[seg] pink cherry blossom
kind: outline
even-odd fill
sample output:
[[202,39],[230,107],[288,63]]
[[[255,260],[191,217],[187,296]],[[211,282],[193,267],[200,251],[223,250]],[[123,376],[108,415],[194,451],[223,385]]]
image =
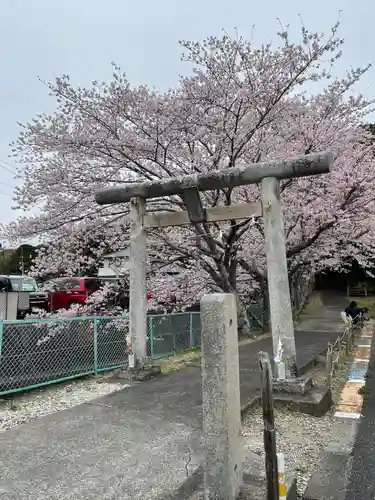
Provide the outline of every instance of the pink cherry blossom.
[[[175,88],[163,93],[144,86],[132,86],[118,66],[113,65],[113,78],[108,82],[94,82],[90,88],[74,86],[66,74],[46,84],[57,103],[56,113],[50,115],[42,113],[30,122],[22,125],[22,132],[13,146],[14,155],[21,164],[22,186],[16,191],[15,198],[22,210],[39,207],[40,213],[32,217],[20,217],[17,222],[2,228],[5,237],[12,238],[39,235],[46,244],[40,252],[33,272],[38,275],[48,272],[81,272],[100,262],[104,253],[125,247],[129,245],[128,205],[96,206],[94,199],[95,190],[106,186],[216,170],[241,164],[328,150],[334,154],[334,166],[331,175],[283,181],[282,190],[289,268],[292,281],[327,267],[343,269],[348,257],[356,258],[365,268],[369,263],[368,250],[373,247],[375,213],[374,196],[374,143],[368,130],[362,127],[373,103],[355,93],[355,85],[368,68],[351,69],[343,78],[333,78],[334,65],[341,55],[343,40],[339,38],[337,24],[328,35],[308,32],[303,26],[300,41],[292,42],[287,30],[279,33],[279,46],[267,44],[258,47],[239,36],[210,37],[202,42],[180,42],[184,52],[182,58],[192,70]],[[216,224],[204,224],[149,232],[149,248],[159,259],[150,259],[148,272],[150,289],[154,290],[154,298],[167,301],[173,297],[181,304],[192,303],[209,291],[234,291],[246,301],[252,292],[264,288],[266,281],[262,220],[247,220]],[[260,199],[259,186],[203,193],[202,198],[206,207]],[[184,209],[182,198],[174,197],[148,201],[148,212]],[[98,243],[90,253],[82,253],[93,240]],[[177,272],[173,275],[165,272],[169,268]]]

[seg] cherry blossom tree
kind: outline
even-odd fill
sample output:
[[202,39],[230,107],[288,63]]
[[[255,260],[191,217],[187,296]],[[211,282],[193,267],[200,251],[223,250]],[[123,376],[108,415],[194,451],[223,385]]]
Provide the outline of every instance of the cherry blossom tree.
[[[334,157],[333,172],[327,176],[288,180],[281,184],[291,281],[326,267],[340,267],[349,254],[366,266],[366,257],[350,241],[361,241],[366,248],[373,246],[374,194],[373,143],[369,141],[370,131],[362,126],[373,102],[354,94],[354,86],[368,68],[350,69],[342,79],[332,77],[336,61],[340,58],[343,40],[338,38],[338,23],[328,35],[311,33],[302,26],[301,41],[293,42],[285,28],[278,33],[279,45],[266,44],[258,47],[238,35],[206,38],[203,42],[181,42],[184,53],[182,58],[193,71],[181,78],[176,87],[164,93],[143,86],[133,87],[115,63],[111,82],[94,81],[89,88],[74,86],[67,75],[59,77],[52,83],[43,82],[58,105],[53,115],[41,114],[25,125],[12,150],[21,165],[22,186],[15,194],[19,207],[24,210],[38,206],[38,215],[24,217],[2,229],[7,238],[39,235],[46,244],[39,253],[34,273],[77,270],[77,258],[88,241],[97,241],[95,248],[80,261],[81,269],[95,265],[109,248],[113,251],[128,245],[127,205],[100,207],[94,203],[93,193],[102,187],[211,171],[246,163],[255,163],[330,149]],[[235,292],[245,300],[255,289],[266,290],[266,274],[262,220],[247,220],[216,224],[196,224],[189,227],[150,231],[150,245],[161,256],[158,263],[150,263],[150,284],[156,295],[167,301],[173,296],[186,303],[198,300],[203,293],[210,291]],[[204,193],[203,200],[206,207],[259,200],[260,194],[258,185]],[[178,195],[148,203],[149,212],[184,210],[184,202]],[[174,275],[165,273],[168,266],[178,270]]]

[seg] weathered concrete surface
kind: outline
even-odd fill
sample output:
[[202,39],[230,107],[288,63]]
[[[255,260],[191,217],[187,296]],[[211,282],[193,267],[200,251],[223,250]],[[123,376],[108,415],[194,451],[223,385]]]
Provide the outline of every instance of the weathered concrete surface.
[[[280,197],[280,180],[270,177],[262,180],[261,186],[262,198],[264,231],[267,266],[268,287],[270,308],[270,317],[273,341],[273,359],[283,361],[287,379],[297,376],[297,368],[296,349],[294,333],[293,317],[290,294],[286,252],[286,242],[284,230],[284,223],[282,207]],[[274,366],[277,370],[278,365]],[[278,351],[281,346],[281,352]]]
[[314,153],[284,160],[276,160],[272,162],[266,162],[221,169],[219,172],[215,170],[206,174],[195,174],[185,175],[174,178],[165,178],[155,181],[147,181],[118,186],[102,188],[95,193],[95,201],[102,205],[127,202],[135,196],[147,199],[180,194],[185,189],[198,187],[200,191],[214,190],[258,183],[266,177],[272,176],[281,179],[323,174],[329,172],[332,164],[332,155],[328,153]]
[[373,339],[371,349],[371,355],[367,374],[362,414],[363,416],[359,423],[353,451],[353,460],[346,498],[346,500],[371,500],[375,498],[375,343],[373,334]]
[[302,326],[296,325],[295,329],[296,331],[307,330],[315,331],[315,325],[318,331],[322,331],[333,332],[331,331],[339,332],[344,330],[344,324],[338,331],[337,322],[336,324],[323,318],[319,319],[310,318],[304,322]]
[[202,412],[204,453],[205,457],[204,480],[206,500],[237,500],[243,483],[243,442],[241,434],[241,417],[240,394],[237,316],[236,297],[232,294],[210,294],[204,296],[201,301],[202,349]]
[[344,324],[340,317],[340,312],[349,304],[345,297],[337,296],[330,296],[328,293],[320,293],[323,304],[323,308],[317,308],[316,313],[302,314],[299,321],[295,326],[295,331],[303,331],[307,330],[316,331],[338,332],[338,334],[344,330]]
[[360,421],[351,419],[337,420],[331,433],[334,438],[328,445],[319,462],[317,469],[310,479],[303,497],[304,500],[373,500],[375,496],[375,481],[374,477],[375,463],[375,433],[374,429],[375,423],[375,346],[373,343],[368,374],[368,378],[366,382],[368,396],[364,398],[363,416]]
[[315,387],[305,394],[288,394],[274,393],[274,406],[277,408],[288,407],[290,410],[320,417],[326,414],[332,406],[332,395],[329,387]]
[[344,453],[348,455],[352,454],[357,432],[358,426],[358,421],[351,419],[338,419],[334,424],[331,432],[335,439],[328,444],[325,451],[328,453]]
[[[241,491],[241,495],[239,498],[242,500],[267,500],[267,491],[265,482],[260,482],[248,477],[245,475],[244,481],[244,485]],[[167,500],[206,500],[205,496],[203,491],[199,490],[199,486],[198,486],[198,491],[188,496],[177,496],[172,499],[164,499]],[[287,491],[286,500],[298,500],[297,488],[297,484],[295,479],[291,484],[287,486]]]
[[[245,499],[252,500],[266,500],[267,496],[267,486],[264,462],[264,458],[248,450],[244,462],[244,482],[243,495]],[[287,477],[287,500],[297,500],[297,494],[296,479]]]
[[273,391],[276,393],[281,393],[295,395],[302,395],[306,394],[310,390],[311,390],[313,386],[313,382],[311,378],[301,377],[297,377],[299,378],[295,378],[287,380],[273,380]]
[[[244,460],[244,484],[243,484],[241,500],[266,500],[267,496],[266,476],[265,473],[264,458],[253,452],[246,450]],[[205,500],[204,493],[203,466],[200,466],[184,483],[173,495],[162,500]],[[287,478],[287,500],[297,500],[297,491],[295,478]]]
[[352,465],[352,454],[358,423],[356,420],[349,419],[345,420],[336,420],[331,433],[334,439],[329,443],[320,457],[317,469],[310,478],[305,492],[303,496],[303,500],[345,500],[346,493]]
[[346,453],[330,452],[321,458],[318,470],[314,473],[310,479],[306,490],[303,496],[303,500],[344,500],[345,498],[349,475],[350,468],[352,457]]
[[140,198],[132,198],[130,202],[130,284],[129,331],[132,351],[129,355],[129,367],[142,368],[146,360],[147,319],[146,282],[147,258],[146,232],[143,226],[143,220],[146,210],[146,203],[144,199]]
[[[0,434],[0,500],[136,500],[141,499],[160,500],[174,493],[203,460],[201,437],[201,371],[199,367],[190,367],[177,372],[155,378],[146,383],[134,383],[125,390],[37,420]],[[272,354],[271,338],[264,338],[239,348],[240,366],[241,406],[245,405],[256,396],[260,386],[257,362],[257,354],[262,350]],[[327,342],[334,340],[335,332],[300,332],[296,335],[297,355],[300,366],[306,364],[316,355],[325,349]]]

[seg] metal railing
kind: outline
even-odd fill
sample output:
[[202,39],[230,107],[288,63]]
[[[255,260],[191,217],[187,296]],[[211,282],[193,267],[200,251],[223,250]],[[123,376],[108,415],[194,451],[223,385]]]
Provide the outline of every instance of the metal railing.
[[354,344],[355,338],[355,328],[351,325],[346,325],[342,334],[343,335],[338,336],[334,343],[329,343],[326,355],[326,361],[327,383],[328,387],[332,387],[332,382],[341,358],[344,351],[347,357]]
[[124,316],[99,316],[95,317],[79,317],[17,320],[0,320],[0,395],[18,391],[31,389],[48,384],[71,379],[75,377],[98,373],[102,371],[118,368],[127,364],[126,336],[128,329],[128,318]]

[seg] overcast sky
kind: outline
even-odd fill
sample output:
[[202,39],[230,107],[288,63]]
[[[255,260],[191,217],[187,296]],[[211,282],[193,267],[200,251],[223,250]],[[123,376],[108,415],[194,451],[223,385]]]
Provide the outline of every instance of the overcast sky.
[[[344,55],[338,68],[338,73],[351,66],[358,67],[374,61],[373,36],[375,5],[374,0],[315,0],[311,2],[298,0],[185,0],[59,0],[14,0],[1,3],[0,30],[0,42],[2,48],[0,90],[1,107],[0,122],[0,202],[1,222],[7,222],[17,217],[17,212],[11,210],[12,203],[11,194],[15,181],[11,172],[14,162],[9,157],[9,143],[17,137],[18,131],[17,121],[25,121],[44,111],[51,112],[54,107],[53,99],[48,96],[46,89],[38,80],[38,76],[48,80],[59,74],[68,73],[75,84],[86,85],[93,80],[108,79],[111,73],[111,61],[115,61],[125,70],[133,83],[145,83],[163,90],[175,84],[182,69],[179,59],[180,49],[177,42],[180,38],[195,40],[218,34],[223,27],[230,32],[235,26],[243,36],[250,35],[255,24],[255,41],[260,43],[276,40],[275,34],[279,27],[277,17],[285,24],[290,24],[292,33],[297,36],[301,25],[297,14],[301,14],[306,27],[311,30],[326,31],[335,23],[341,10],[341,34],[345,39]],[[372,99],[375,95],[375,69],[371,68],[357,89]]]

